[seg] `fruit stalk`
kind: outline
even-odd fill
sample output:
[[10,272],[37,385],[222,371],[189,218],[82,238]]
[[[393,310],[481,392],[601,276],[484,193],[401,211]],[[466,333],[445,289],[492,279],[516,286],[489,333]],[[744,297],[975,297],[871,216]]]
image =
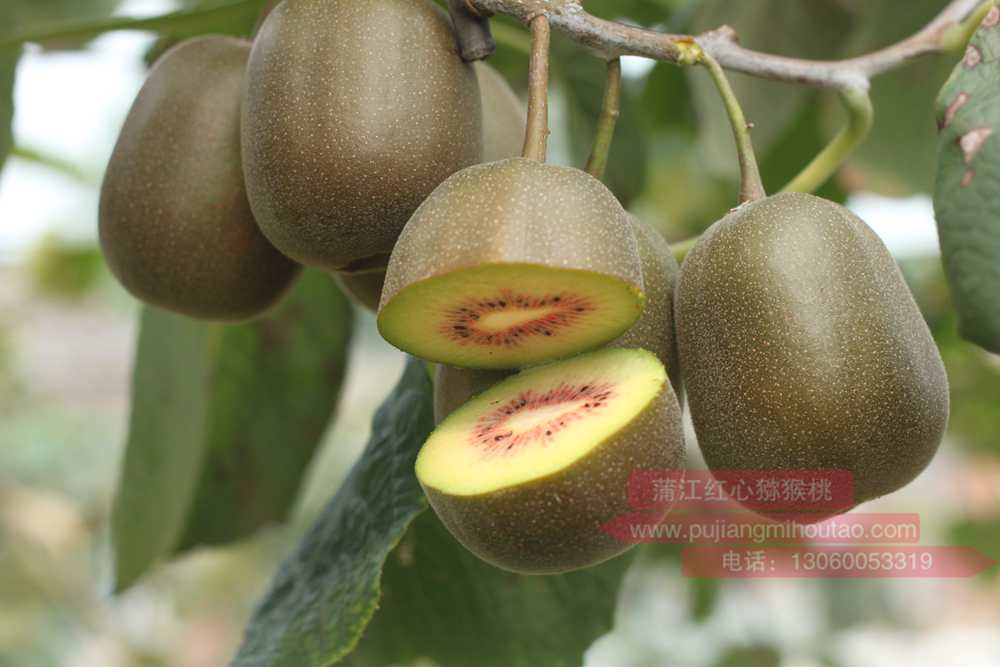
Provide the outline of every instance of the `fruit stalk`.
[[867,137],[871,130],[874,118],[874,111],[867,89],[862,87],[847,87],[841,93],[841,98],[848,115],[847,123],[828,145],[813,159],[807,167],[783,188],[782,192],[800,192],[811,193],[823,185],[851,155],[854,151]]
[[550,45],[550,25],[547,17],[542,13],[531,20],[532,45],[529,64],[529,90],[528,117],[522,156],[542,162],[546,161],[548,134],[549,136],[548,119],[549,53]]
[[747,122],[738,100],[721,66],[710,54],[702,52],[699,60],[708,70],[719,92],[731,123],[736,143],[741,176],[739,200],[740,204],[764,198],[766,194],[761,179],[750,134],[751,125]]
[[620,111],[621,71],[621,63],[620,58],[615,58],[607,62],[607,83],[592,151],[585,168],[588,173],[599,179],[603,178]]

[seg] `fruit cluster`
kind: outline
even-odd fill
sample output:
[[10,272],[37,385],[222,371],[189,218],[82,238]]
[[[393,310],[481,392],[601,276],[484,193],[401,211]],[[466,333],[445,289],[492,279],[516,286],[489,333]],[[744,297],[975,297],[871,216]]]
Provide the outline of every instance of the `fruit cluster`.
[[462,62],[450,22],[429,0],[297,0],[278,4],[252,42],[213,36],[182,43],[157,62],[129,115],[108,169],[101,201],[101,240],[109,264],[126,288],[150,303],[202,318],[237,319],[257,315],[279,299],[304,265],[332,271],[357,300],[378,311],[378,331],[394,346],[439,365],[435,386],[436,429],[420,452],[415,471],[439,517],[462,543],[489,562],[521,572],[557,572],[595,564],[629,548],[602,529],[608,521],[629,511],[628,478],[635,470],[679,468],[685,452],[680,409],[686,385],[701,450],[711,468],[839,468],[854,474],[856,503],[892,491],[919,474],[937,448],[947,414],[947,383],[936,349],[895,264],[877,237],[845,208],[808,195],[780,195],[741,206],[707,232],[680,268],[660,234],[628,214],[602,182],[582,171],[519,156],[525,129],[524,110],[504,80],[486,64]]

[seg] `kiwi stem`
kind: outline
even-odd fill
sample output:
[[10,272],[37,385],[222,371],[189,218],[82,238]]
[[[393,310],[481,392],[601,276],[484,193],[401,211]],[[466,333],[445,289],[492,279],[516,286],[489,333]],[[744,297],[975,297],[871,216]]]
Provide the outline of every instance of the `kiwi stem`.
[[782,192],[813,192],[820,187],[833,175],[868,136],[873,125],[874,111],[868,92],[865,88],[852,87],[841,90],[841,97],[848,114],[847,123],[828,145],[794,178],[783,188]]
[[532,41],[529,65],[529,93],[527,123],[524,144],[522,153],[523,157],[545,162],[547,153],[547,142],[549,133],[548,120],[549,55],[550,49],[550,24],[547,16],[540,14],[532,19],[530,23]]
[[992,8],[997,5],[997,0],[982,0],[981,4],[963,21],[950,26],[943,31],[940,39],[941,49],[945,52],[952,52],[964,50],[983,21]]
[[468,62],[482,60],[493,54],[496,49],[496,42],[492,34],[488,16],[474,12],[470,5],[464,0],[448,0],[447,5],[455,31],[462,59]]
[[764,198],[766,194],[762,182],[750,134],[751,125],[747,123],[744,113],[724,71],[716,59],[703,51],[699,56],[699,62],[707,68],[719,92],[730,120],[734,135],[740,168],[741,180],[739,199],[740,204]]
[[621,72],[621,58],[615,58],[607,62],[607,83],[601,111],[598,122],[593,149],[585,168],[588,173],[598,179],[603,178],[607,166],[608,158],[620,112]]

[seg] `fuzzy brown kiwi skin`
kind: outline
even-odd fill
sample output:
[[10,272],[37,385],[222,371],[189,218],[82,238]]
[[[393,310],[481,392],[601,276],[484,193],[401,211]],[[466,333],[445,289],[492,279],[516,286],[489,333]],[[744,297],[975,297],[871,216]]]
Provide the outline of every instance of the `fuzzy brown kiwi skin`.
[[483,163],[520,156],[522,150],[526,123],[526,109],[504,78],[490,65],[482,61],[478,61],[473,64],[477,77],[482,99],[483,119]]
[[606,274],[630,284],[641,294],[643,286],[637,244],[626,212],[602,183],[580,170],[550,165],[523,158],[513,158],[463,169],[445,181],[423,203],[405,227],[393,251],[387,271],[379,315],[380,331],[386,333],[382,326],[388,304],[403,289],[414,283],[464,268],[493,263],[527,263],[562,269],[577,269]]
[[[518,156],[521,151],[525,129],[526,112],[521,102],[504,78],[490,65],[482,61],[473,62],[482,100],[483,146],[483,163]],[[342,290],[350,296],[355,303],[376,313],[385,278],[385,270],[369,271],[357,273],[338,273],[335,277]]]
[[665,367],[679,401],[683,406],[684,394],[683,381],[677,344],[674,317],[674,294],[680,268],[667,242],[660,233],[647,224],[630,215],[630,219],[637,241],[646,295],[646,304],[640,319],[623,335],[611,343],[611,347],[646,349],[656,354]]
[[940,443],[948,416],[948,383],[938,350],[900,272],[883,243],[864,222],[840,205],[806,194],[782,194],[741,207],[710,228],[683,263],[675,300],[678,338],[689,405],[703,455],[712,469],[841,469],[853,473],[855,504],[892,492],[908,483],[926,467]]
[[278,252],[259,231],[247,199],[240,163],[240,93],[250,49],[249,42],[227,37],[204,37],[185,41],[164,54],[152,69],[127,118],[112,155],[102,185],[99,216],[100,240],[105,259],[114,274],[130,292],[147,303],[199,318],[239,321],[259,314],[278,300],[295,280],[301,268]]
[[284,253],[302,263],[329,270],[381,269],[407,219],[432,190],[451,173],[482,160],[482,123],[479,91],[474,69],[459,58],[454,34],[445,13],[428,0],[370,0],[364,1],[296,0],[279,4],[261,26],[249,64],[243,112],[244,167],[251,204],[264,233]]
[[[679,267],[665,239],[650,226],[630,216],[637,241],[647,299],[646,305],[640,318],[630,330],[611,343],[608,347],[635,348],[646,349],[656,354],[666,368],[679,403],[683,406],[683,384],[675,335],[673,297]],[[461,368],[440,364],[435,377],[435,417],[437,424],[467,401],[515,372],[511,371]]]
[[635,470],[676,469],[682,467],[684,454],[681,410],[670,384],[665,382],[663,389],[634,420],[614,437],[565,469],[545,477],[508,489],[472,496],[459,496],[447,494],[427,485],[422,486],[430,503],[444,524],[463,545],[482,559],[500,568],[524,574],[554,574],[592,566],[625,552],[634,546],[617,540],[601,528],[611,519],[631,512],[628,495],[629,477]]

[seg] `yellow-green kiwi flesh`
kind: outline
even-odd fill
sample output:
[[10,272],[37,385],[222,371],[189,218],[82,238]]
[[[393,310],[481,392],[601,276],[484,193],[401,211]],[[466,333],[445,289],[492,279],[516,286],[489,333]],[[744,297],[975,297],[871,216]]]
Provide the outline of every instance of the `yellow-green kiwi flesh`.
[[150,304],[193,317],[217,320],[243,320],[259,314],[278,301],[299,274],[301,268],[278,252],[260,232],[250,210],[240,167],[240,94],[250,43],[229,37],[203,37],[182,42],[163,55],[152,68],[127,117],[112,154],[102,184],[99,213],[99,237],[104,256],[113,274],[134,296]]
[[630,511],[628,481],[634,471],[679,468],[684,458],[680,408],[661,362],[646,350],[604,349],[528,370],[501,381],[455,411],[435,429],[417,456],[416,473],[437,516],[461,543],[485,561],[511,571],[534,574],[556,573],[592,566],[631,548],[601,529],[607,522]]
[[[482,61],[473,62],[482,98],[483,128],[483,162],[490,162],[520,155],[525,130],[526,114],[524,107],[505,79],[493,67]],[[359,305],[373,311],[377,311],[385,276],[384,269],[357,273],[337,273],[336,278],[341,288]]]
[[419,208],[402,232],[390,259],[378,317],[378,329],[388,343],[430,361],[471,368],[516,368],[565,357],[601,346],[625,332],[639,318],[645,301],[637,243],[627,213],[602,183],[580,170],[549,165],[525,158],[514,158],[467,168],[447,179]]
[[788,193],[744,205],[710,227],[683,262],[676,295],[676,317],[680,355],[690,409],[702,454],[711,469],[838,469],[853,474],[853,505],[898,490],[919,474],[933,458],[945,429],[949,406],[947,377],[938,351],[900,271],[882,242],[862,220],[840,205],[810,195]]
[[[655,353],[666,368],[675,393],[683,408],[683,385],[679,364],[674,325],[673,295],[679,268],[666,240],[650,226],[630,216],[637,240],[647,301],[641,317],[632,328],[608,346],[614,347],[646,349]],[[434,393],[435,418],[438,423],[469,399],[512,374],[513,371],[458,368],[440,363],[435,374]]]
[[360,271],[384,267],[397,236],[417,206],[449,175],[482,159],[482,122],[479,90],[474,69],[459,58],[454,34],[446,14],[429,0],[287,0],[276,7],[260,28],[249,62],[243,109],[243,162],[251,205],[265,235],[283,252],[299,262],[329,270]]

